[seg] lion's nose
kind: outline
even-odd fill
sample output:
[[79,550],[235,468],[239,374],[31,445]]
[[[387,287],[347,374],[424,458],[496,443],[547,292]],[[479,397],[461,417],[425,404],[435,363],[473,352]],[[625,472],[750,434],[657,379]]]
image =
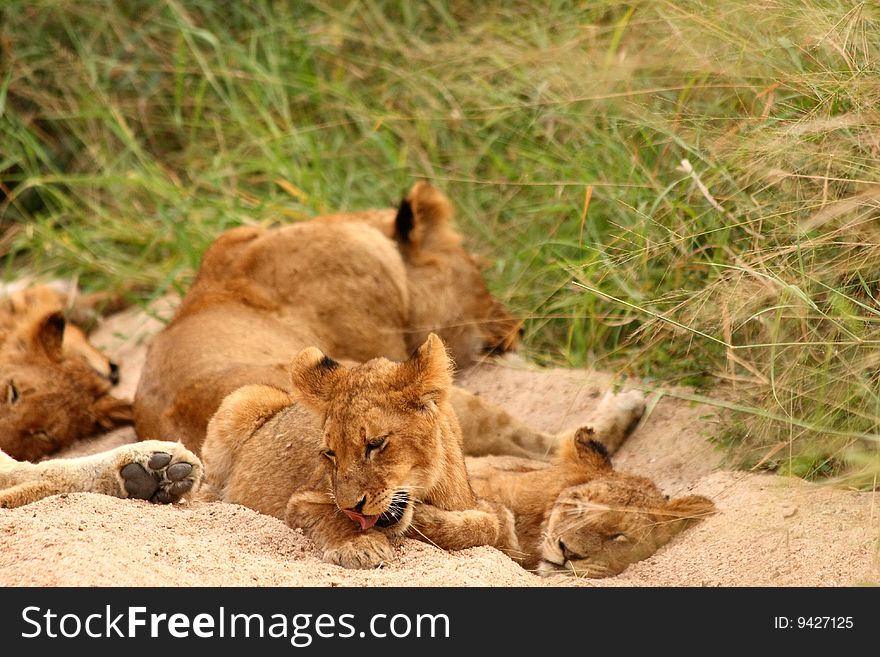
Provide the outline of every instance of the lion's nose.
[[577,556],[577,555],[568,548],[560,538],[558,544],[561,551],[563,555],[563,558],[567,561],[571,560]]
[[363,513],[363,509],[365,505],[366,501],[366,495],[364,495],[360,501],[353,507],[348,509],[357,513]]

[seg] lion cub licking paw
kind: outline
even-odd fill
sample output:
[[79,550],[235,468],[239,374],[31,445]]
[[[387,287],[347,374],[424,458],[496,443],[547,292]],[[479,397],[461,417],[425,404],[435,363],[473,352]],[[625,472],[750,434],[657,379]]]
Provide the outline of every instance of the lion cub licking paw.
[[463,456],[461,430],[449,399],[453,368],[442,341],[433,333],[409,360],[399,363],[380,357],[349,368],[312,347],[300,351],[290,367],[291,393],[265,385],[246,385],[226,397],[210,422],[202,451],[207,473],[205,498],[240,504],[283,520],[291,527],[299,527],[317,544],[325,561],[351,568],[374,568],[392,559],[392,540],[405,536],[429,542],[443,549],[454,550],[489,544],[511,552],[519,551],[511,512],[497,504],[477,499],[469,483]]
[[172,503],[188,497],[198,489],[203,473],[202,463],[194,454],[178,443],[159,441],[145,441],[92,455],[68,459],[56,459],[35,463],[18,461],[0,451],[0,508],[11,508],[21,506],[55,494],[77,492],[92,492],[122,498],[142,499],[155,503]]

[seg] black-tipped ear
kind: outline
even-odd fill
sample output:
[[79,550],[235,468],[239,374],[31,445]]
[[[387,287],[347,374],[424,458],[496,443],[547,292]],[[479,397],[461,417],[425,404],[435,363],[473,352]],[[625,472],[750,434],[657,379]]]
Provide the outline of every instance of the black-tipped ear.
[[597,440],[594,429],[590,426],[582,426],[577,430],[572,438],[562,443],[559,448],[558,457],[563,461],[581,467],[595,468],[601,470],[612,470],[612,464],[607,449],[604,444]]
[[403,198],[398,208],[397,214],[395,218],[395,235],[397,240],[402,243],[409,243],[414,225],[414,218],[411,204],[408,199]]
[[414,256],[422,249],[430,249],[444,243],[457,243],[461,240],[450,225],[453,212],[451,203],[441,192],[426,182],[419,181],[415,184],[399,206],[395,221],[395,236],[403,251],[408,255]]
[[55,361],[60,361],[63,356],[63,339],[66,323],[63,313],[60,310],[47,315],[40,320],[33,335],[33,343],[36,348],[44,352],[46,356]]
[[293,360],[290,367],[290,374],[292,386],[292,396],[319,411],[324,411],[332,395],[333,389],[342,368],[340,364],[313,346],[301,351]]

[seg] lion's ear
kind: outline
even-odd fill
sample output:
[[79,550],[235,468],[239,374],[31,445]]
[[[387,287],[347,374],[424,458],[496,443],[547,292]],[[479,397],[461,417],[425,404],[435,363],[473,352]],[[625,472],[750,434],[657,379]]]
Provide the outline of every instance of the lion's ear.
[[593,427],[591,426],[582,426],[575,431],[574,441],[575,449],[580,462],[588,464],[597,469],[612,469],[612,462],[607,447],[599,440]]
[[578,468],[585,468],[591,471],[596,470],[601,471],[613,469],[610,457],[606,447],[599,441],[593,426],[586,425],[577,429],[573,435],[562,440],[557,448],[556,457],[557,462]]
[[452,384],[453,364],[441,339],[436,335],[431,333],[426,340],[407,361],[401,365],[401,387],[411,402],[422,407],[438,404],[446,399]]
[[441,192],[426,182],[418,181],[412,188],[408,194],[401,202],[395,220],[395,238],[406,253],[413,254],[424,248],[429,248],[440,241],[459,240],[450,226],[453,211],[451,203]]
[[716,509],[714,503],[706,497],[695,495],[676,498],[668,502],[663,510],[663,514],[670,530],[674,534],[715,513]]
[[292,386],[292,397],[320,411],[325,410],[332,395],[332,391],[342,369],[342,365],[314,347],[309,347],[301,351],[293,360],[290,367],[290,374]]
[[29,337],[30,347],[35,350],[44,353],[49,359],[57,362],[62,359],[63,339],[66,323],[63,313],[59,310],[43,316],[34,327]]

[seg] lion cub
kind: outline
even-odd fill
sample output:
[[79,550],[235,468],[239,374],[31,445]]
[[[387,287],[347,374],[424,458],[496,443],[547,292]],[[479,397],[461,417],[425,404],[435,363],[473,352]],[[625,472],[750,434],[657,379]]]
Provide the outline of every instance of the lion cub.
[[0,291],[0,420],[0,449],[14,459],[36,460],[68,445],[99,427],[106,428],[131,420],[130,403],[111,396],[110,389],[118,379],[118,367],[91,345],[83,332],[65,319],[64,309],[68,304],[68,295],[46,285],[14,291],[7,296]]
[[506,506],[515,515],[517,536],[523,552],[512,557],[526,568],[544,575],[563,573],[596,578],[619,574],[630,564],[646,558],[687,527],[714,512],[714,505],[709,499],[693,495],[669,500],[649,479],[614,470],[607,452],[622,441],[628,428],[640,417],[644,408],[644,397],[637,390],[618,394],[607,394],[600,404],[595,421],[561,440],[552,463],[512,457],[467,458],[467,466],[473,486],[480,496]]
[[297,354],[290,368],[291,393],[265,385],[246,385],[226,397],[209,423],[202,454],[207,474],[204,497],[243,505],[286,521],[289,526],[302,528],[322,552],[324,560],[349,568],[373,568],[392,558],[391,539],[405,535],[451,550],[490,544],[510,552],[518,551],[511,513],[501,506],[477,499],[469,483],[463,456],[461,430],[449,399],[453,368],[442,341],[433,333],[408,361],[397,363],[380,357],[349,368],[311,346]]

